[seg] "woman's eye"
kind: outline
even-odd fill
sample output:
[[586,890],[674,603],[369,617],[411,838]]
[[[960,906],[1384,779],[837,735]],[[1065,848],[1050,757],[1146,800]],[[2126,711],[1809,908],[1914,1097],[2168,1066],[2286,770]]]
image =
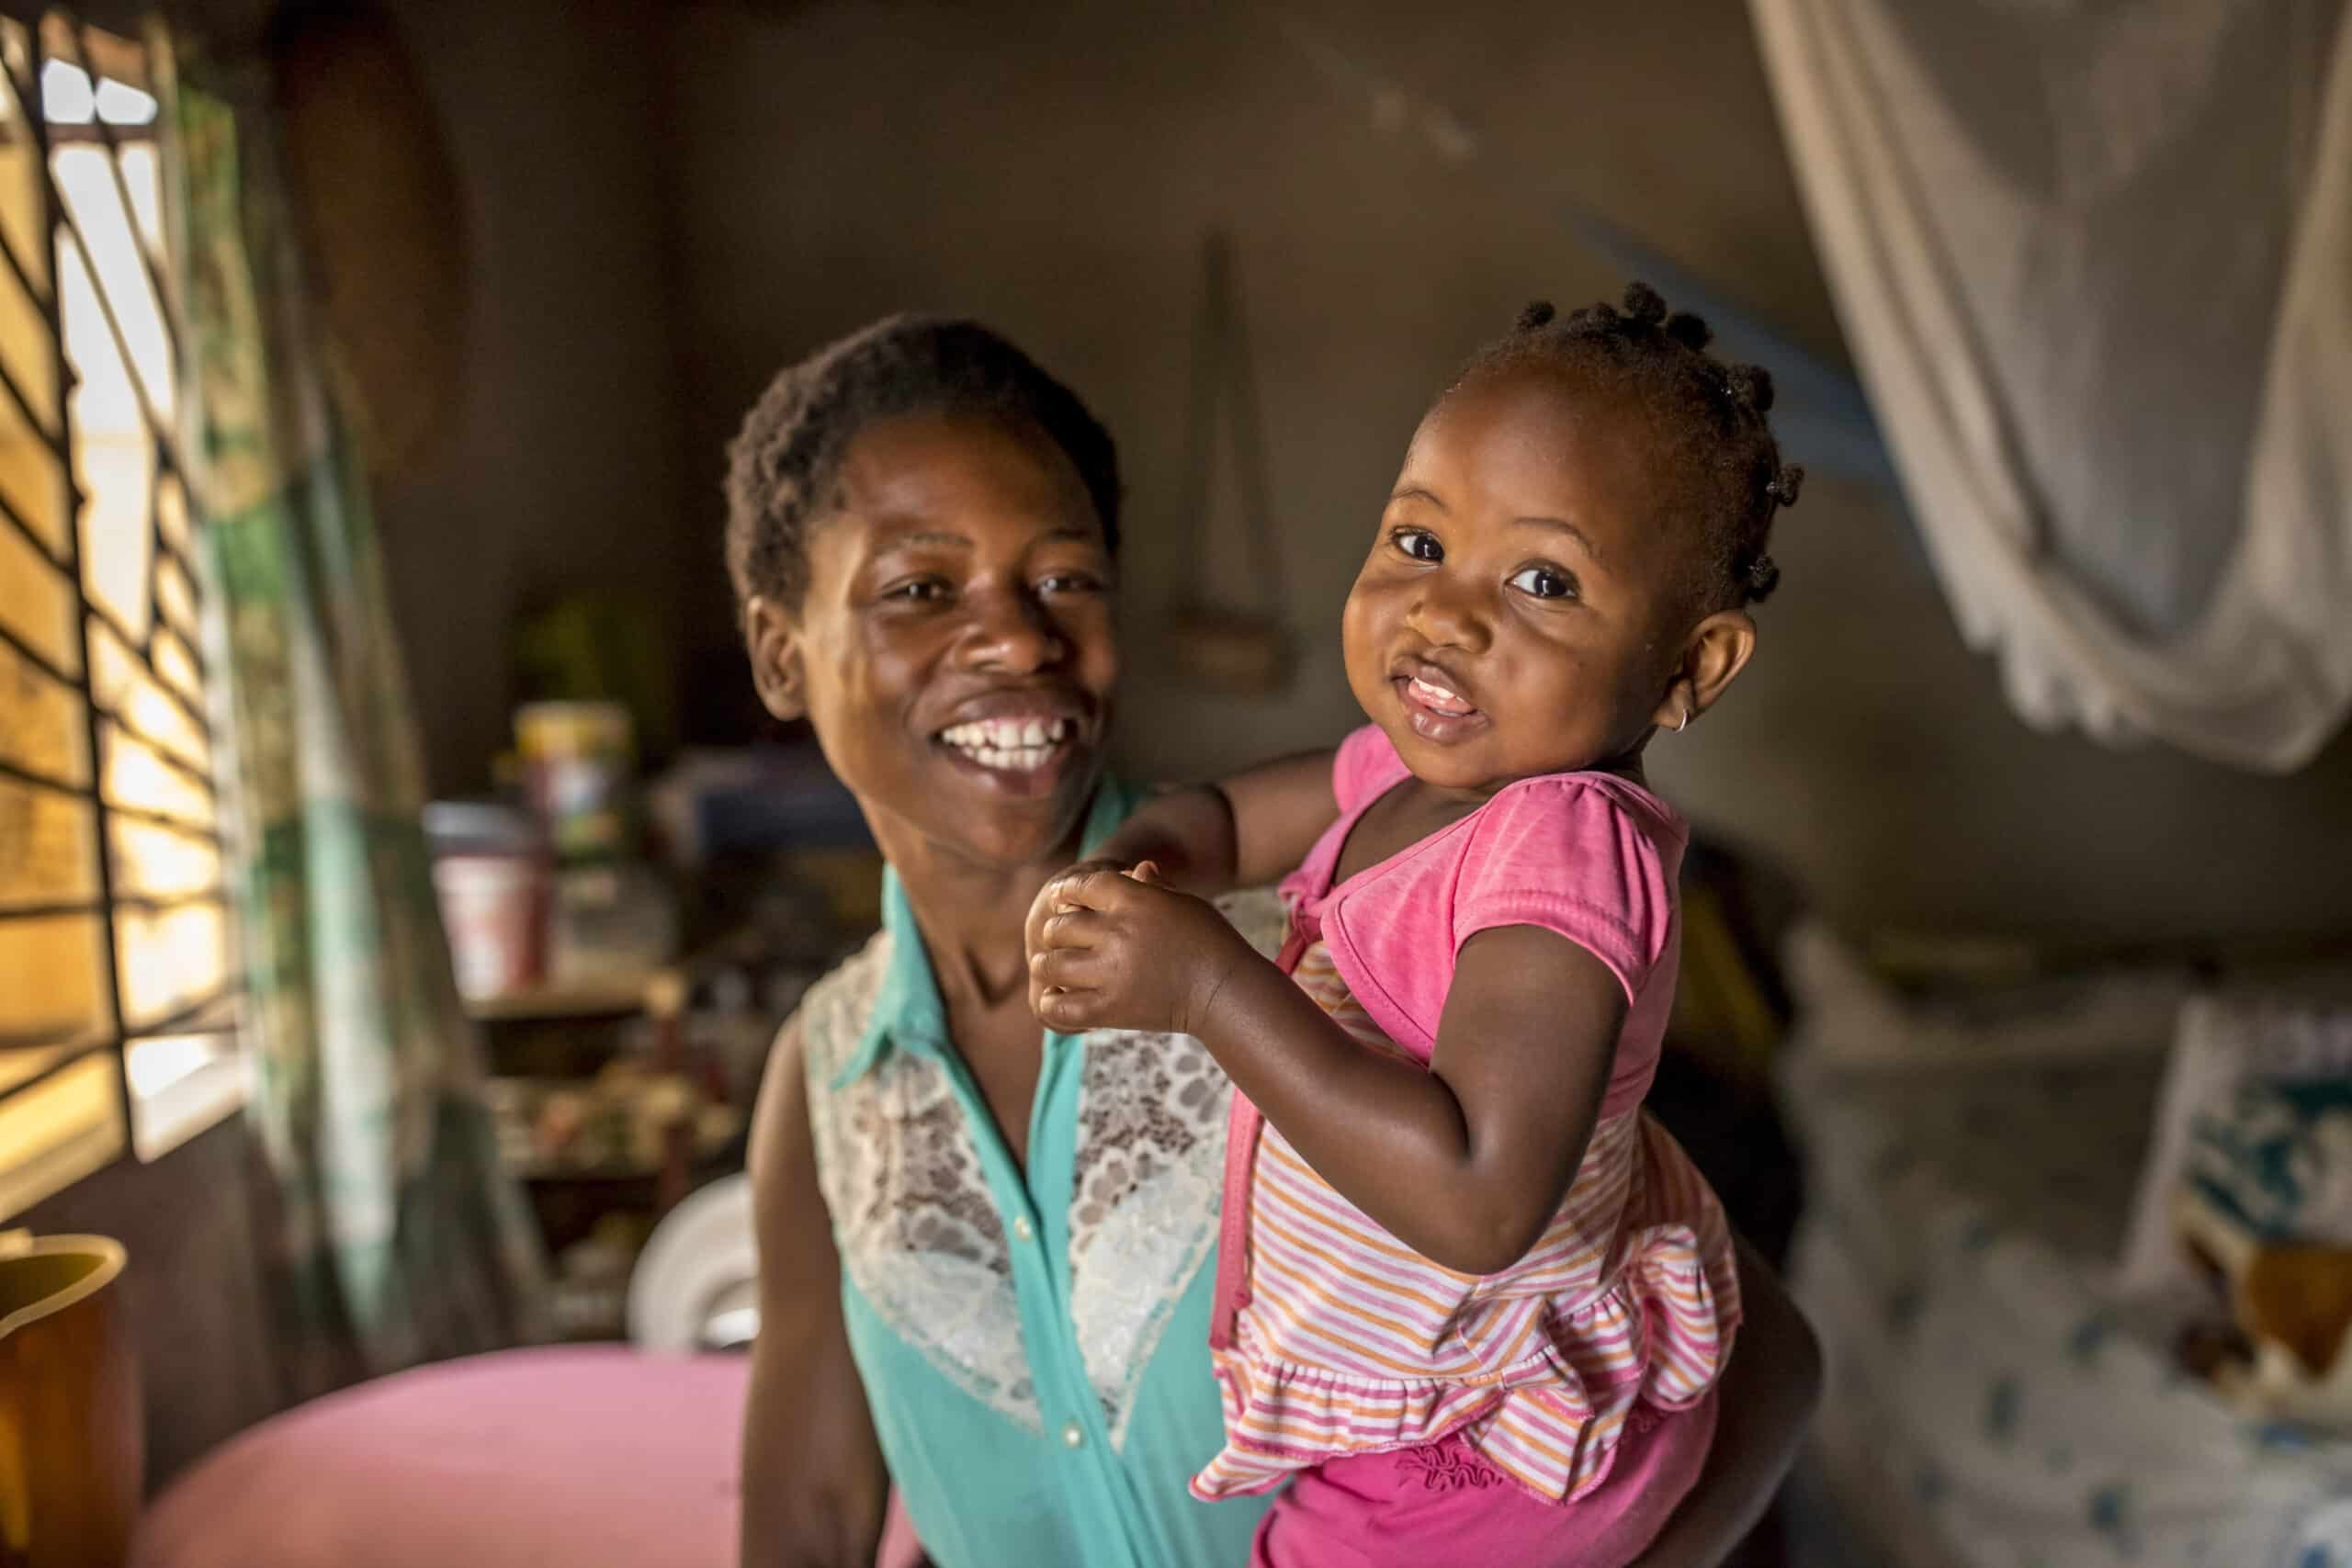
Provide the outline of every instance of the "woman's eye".
[[1397,548],[1412,558],[1427,562],[1437,562],[1443,560],[1443,548],[1436,537],[1426,531],[1409,528],[1399,528],[1391,536]]
[[1539,599],[1556,599],[1574,597],[1576,591],[1574,581],[1562,572],[1546,567],[1531,566],[1521,570],[1509,580],[1509,585]]

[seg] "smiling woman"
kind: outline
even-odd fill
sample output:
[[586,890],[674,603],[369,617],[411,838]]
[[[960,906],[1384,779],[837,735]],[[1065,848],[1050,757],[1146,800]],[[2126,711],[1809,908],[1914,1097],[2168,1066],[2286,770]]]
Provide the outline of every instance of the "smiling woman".
[[[994,852],[1015,864],[1068,836],[1094,785],[1118,661],[1112,635],[1109,553],[1071,465],[999,420],[969,413],[898,416],[867,427],[842,463],[838,512],[808,539],[808,583],[796,608],[762,595],[746,611],[763,695],[777,716],[814,718],[836,773],[863,804],[897,796],[890,785],[926,773],[925,806],[960,814],[959,798],[978,790],[993,801],[1031,800],[1038,805]],[[899,707],[903,722],[891,735],[843,722],[881,698]],[[893,830],[877,821],[877,839],[896,862]],[[938,823],[931,841],[954,843],[959,836]]]
[[1069,839],[1097,784],[1118,669],[1111,592],[1119,491],[1112,441],[1071,395],[1000,338],[973,324],[900,317],[876,325],[781,377],[752,414],[731,452],[729,554],[758,692],[778,718],[811,720],[831,765],[864,807],[885,854],[897,865],[950,845],[1000,866],[1024,863]]
[[750,416],[731,455],[729,543],[754,681],[772,713],[808,719],[890,862],[882,934],[811,992],[772,1058],[752,1141],[763,1304],[745,1428],[743,1562],[871,1563],[887,1482],[896,1481],[933,1562],[1199,1565],[1241,1560],[1258,1508],[1192,1503],[1182,1478],[1216,1447],[1217,1401],[1204,1351],[1226,1086],[1196,1043],[1169,1036],[1046,1036],[1028,1010],[1021,918],[1045,876],[1118,821],[1134,796],[1102,770],[1119,665],[1111,590],[1119,491],[1111,442],[1073,398],[1003,340],[972,324],[894,318],[787,369]]

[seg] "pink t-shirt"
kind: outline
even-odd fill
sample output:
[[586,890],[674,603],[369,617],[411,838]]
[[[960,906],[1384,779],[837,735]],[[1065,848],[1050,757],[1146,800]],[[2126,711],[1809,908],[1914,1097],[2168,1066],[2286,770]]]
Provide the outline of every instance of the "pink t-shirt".
[[1648,790],[1613,775],[1589,772],[1540,775],[1510,784],[1476,810],[1334,887],[1331,880],[1342,846],[1366,809],[1409,772],[1382,730],[1369,724],[1350,735],[1336,753],[1333,782],[1341,814],[1281,888],[1302,941],[1323,940],[1346,987],[1393,1042],[1426,1062],[1430,1058],[1460,948],[1477,931],[1523,924],[1553,931],[1593,953],[1623,985],[1629,1006],[1601,1109],[1604,1118],[1633,1110],[1647,1094],[1676,990],[1679,929],[1677,882],[1689,832],[1680,816]]
[[[1206,1501],[1266,1490],[1329,1460],[1429,1446],[1453,1436],[1544,1504],[1591,1504],[1574,1519],[1532,1517],[1537,1535],[1555,1547],[1602,1532],[1637,1500],[1661,1518],[1676,1498],[1602,1491],[1639,1413],[1695,1411],[1721,1374],[1739,1317],[1737,1269],[1722,1207],[1674,1140],[1642,1112],[1671,1004],[1677,960],[1676,877],[1688,835],[1679,817],[1643,788],[1610,775],[1564,773],[1516,782],[1458,820],[1333,887],[1339,851],[1369,806],[1408,773],[1382,732],[1367,727],[1341,745],[1333,773],[1340,817],[1283,887],[1293,909],[1283,964],[1304,993],[1358,1045],[1429,1062],[1462,944],[1481,930],[1524,923],[1557,932],[1596,954],[1629,997],[1599,1116],[1574,1178],[1541,1237],[1510,1267],[1479,1276],[1421,1257],[1338,1190],[1237,1089],[1228,1137],[1212,1354],[1225,1393],[1227,1443],[1191,1485]],[[1710,1426],[1677,1419],[1673,1448],[1702,1457]],[[1390,1529],[1385,1511],[1347,1528]]]

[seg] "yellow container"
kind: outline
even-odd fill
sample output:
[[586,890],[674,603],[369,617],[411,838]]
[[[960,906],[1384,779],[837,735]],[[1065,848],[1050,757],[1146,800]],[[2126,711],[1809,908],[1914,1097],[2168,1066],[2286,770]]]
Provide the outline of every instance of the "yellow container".
[[119,1243],[98,1236],[61,1235],[39,1238],[21,1231],[0,1234],[0,1562],[27,1568],[119,1568],[126,1561],[144,1485],[144,1431],[138,1368],[119,1280],[128,1259]]
[[628,849],[627,794],[634,758],[633,729],[628,711],[615,702],[534,702],[516,710],[515,733],[533,805],[546,823],[560,860],[593,860],[619,855]]

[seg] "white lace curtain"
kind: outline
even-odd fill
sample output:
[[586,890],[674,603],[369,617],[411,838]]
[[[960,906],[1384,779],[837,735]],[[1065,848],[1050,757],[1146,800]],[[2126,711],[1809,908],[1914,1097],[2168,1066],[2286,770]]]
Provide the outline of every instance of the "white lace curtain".
[[2352,33],[2342,0],[1749,0],[1817,245],[1874,411],[1963,636],[1998,659],[2012,705],[2038,727],[2078,726],[2107,741],[2144,734],[2241,767],[2288,772],[2318,752],[2352,706]]

